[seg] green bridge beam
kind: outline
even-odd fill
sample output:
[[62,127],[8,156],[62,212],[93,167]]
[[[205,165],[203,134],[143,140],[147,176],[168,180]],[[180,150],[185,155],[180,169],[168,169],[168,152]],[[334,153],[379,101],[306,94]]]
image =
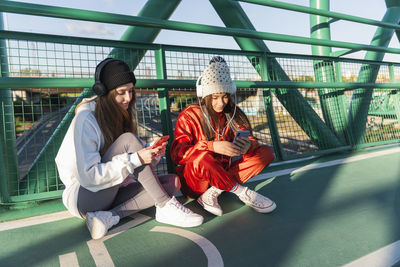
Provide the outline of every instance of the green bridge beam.
[[[2,189],[2,199],[7,201],[9,192],[14,192],[17,190],[18,178],[18,168],[16,150],[16,137],[14,125],[15,125],[14,116],[14,111],[12,99],[12,91],[7,87],[5,90],[0,90],[0,152],[2,160],[0,164],[1,175],[3,173],[5,175],[0,177]],[[7,46],[5,39],[0,39],[0,77],[8,77],[9,73],[8,65]],[[0,12],[0,29],[4,29],[3,14]],[[4,185],[5,185],[8,192],[5,192]]]
[[[342,144],[319,117],[308,103],[297,90],[279,89],[275,89],[274,92],[277,97],[298,124],[311,139],[314,142],[321,148],[329,148],[342,146]],[[222,20],[227,27],[236,28],[241,28],[255,30],[254,26],[252,24],[238,2],[234,1],[216,0],[209,0]],[[263,41],[239,37],[234,37],[241,49],[248,50],[268,52],[270,51]],[[291,80],[275,59],[270,57],[267,66],[269,79],[272,80]],[[250,62],[254,65],[259,74],[263,76],[260,72],[260,68],[259,64],[250,58]],[[272,69],[268,68],[273,63],[276,73],[272,73]],[[321,142],[326,139],[328,143]]]
[[[179,4],[180,4],[181,0],[148,0],[145,5],[141,10],[138,15],[138,17],[157,19],[168,20],[175,10]],[[125,41],[152,44],[160,32],[162,28],[152,28],[136,26],[130,26],[123,34],[120,40]],[[142,51],[138,49],[136,53],[133,58],[129,59],[130,64],[132,69],[136,69],[137,66],[145,54],[147,50],[143,49]],[[122,49],[116,47],[110,54],[111,57],[119,58],[124,59],[124,54]]]
[[304,37],[256,31],[242,28],[230,28],[183,22],[142,17],[134,16],[120,15],[104,12],[90,11],[86,10],[51,6],[26,3],[22,3],[10,1],[0,1],[0,10],[5,12],[32,15],[70,19],[90,21],[124,25],[137,26],[191,32],[238,37],[242,37],[255,39],[277,41],[293,43],[318,45],[351,49],[356,50],[362,50],[400,54],[400,49],[394,48],[380,47],[362,44],[328,40],[322,40]]
[[[323,117],[326,124],[336,135],[342,143],[349,143],[346,140],[345,127],[347,126],[346,113],[344,105],[344,98],[343,94],[334,95],[337,89],[331,89],[326,88],[318,91]],[[329,40],[331,39],[329,18],[327,17],[316,15],[310,15],[310,23],[311,37],[319,39]],[[315,74],[316,81],[323,82],[335,82],[337,75],[335,75],[334,62],[321,60],[315,60],[313,65]],[[332,51],[331,47],[312,45],[312,54],[319,56],[330,56]],[[310,0],[310,6],[314,8],[318,7],[320,10],[327,11],[329,10],[330,0]],[[337,70],[339,77],[341,77],[339,68]]]
[[236,0],[236,1],[249,3],[277,8],[294,11],[309,14],[322,16],[335,19],[355,22],[365,24],[382,27],[395,29],[400,30],[400,25],[393,23],[384,22],[380,21],[351,15],[335,12],[330,11],[326,9],[317,9],[315,5],[311,4],[310,3],[310,7],[277,1],[271,0],[265,1],[267,0]]
[[[299,88],[337,88],[343,91],[357,89],[361,87],[373,89],[375,88],[388,89],[395,89],[400,90],[400,83],[374,83],[352,82],[334,82],[330,83],[320,82],[295,82],[288,80],[283,81],[234,81],[234,82],[238,88],[288,88],[292,90]],[[45,78],[23,77],[0,77],[0,91],[8,90],[10,88],[24,88],[28,83],[30,88],[86,88],[92,86],[94,82],[94,79],[82,78]],[[162,87],[169,88],[185,88],[183,89],[195,88],[196,80],[176,80],[154,79],[138,79],[135,88],[139,89],[158,88]]]
[[[350,126],[354,140],[353,141],[356,145],[362,142],[364,136],[369,108],[372,98],[373,89],[361,88],[354,91],[349,112]],[[398,24],[400,20],[400,1],[386,0],[387,10],[382,20],[385,22]],[[363,64],[358,76],[357,82],[361,82],[370,83],[375,82],[379,71],[379,65]],[[383,47],[388,46],[394,33],[394,29],[378,28],[371,42],[371,45]],[[365,57],[366,60],[382,61],[385,53],[381,53],[368,51]]]

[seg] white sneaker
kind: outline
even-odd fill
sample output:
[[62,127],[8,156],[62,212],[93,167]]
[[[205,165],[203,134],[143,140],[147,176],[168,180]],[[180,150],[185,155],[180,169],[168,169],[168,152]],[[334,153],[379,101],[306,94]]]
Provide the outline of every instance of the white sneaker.
[[276,208],[276,204],[273,201],[266,197],[252,190],[248,189],[248,187],[245,187],[243,191],[238,195],[240,200],[258,212],[263,213],[267,213],[271,212]]
[[165,205],[164,207],[160,207],[156,205],[156,215],[155,217],[158,222],[169,224],[182,227],[193,227],[198,226],[202,224],[204,218],[200,215],[193,212],[189,209],[184,206],[173,196]]
[[210,187],[210,188],[199,197],[198,197],[197,201],[204,209],[213,214],[219,216],[221,216],[223,213],[222,209],[218,202],[218,197],[223,191],[214,187]]
[[105,236],[110,228],[114,225],[115,225],[119,222],[120,218],[119,216],[113,216],[111,212],[109,211],[97,211],[95,212],[88,212],[86,216],[86,224],[91,234],[92,239],[99,239]]

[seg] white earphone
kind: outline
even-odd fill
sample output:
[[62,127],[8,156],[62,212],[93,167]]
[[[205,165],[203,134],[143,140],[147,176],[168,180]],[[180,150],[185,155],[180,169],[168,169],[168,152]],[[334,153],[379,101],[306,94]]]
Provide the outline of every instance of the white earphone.
[[234,94],[235,98],[234,104],[235,103],[234,111],[232,116],[223,129],[222,128],[221,134],[214,129],[210,120],[203,110],[201,102],[201,98],[199,98],[199,105],[202,113],[205,118],[207,123],[213,131],[213,132],[217,134],[218,138],[218,142],[220,140],[220,136],[222,139],[226,128],[232,121],[236,113],[237,104],[236,103],[236,94]]

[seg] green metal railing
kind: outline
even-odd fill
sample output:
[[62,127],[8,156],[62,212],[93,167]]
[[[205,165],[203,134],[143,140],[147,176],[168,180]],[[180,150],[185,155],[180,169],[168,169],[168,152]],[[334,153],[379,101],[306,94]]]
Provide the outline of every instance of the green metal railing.
[[[140,26],[128,31],[120,41],[88,38],[81,38],[0,30],[0,57],[1,67],[0,88],[0,179],[1,205],[59,197],[64,187],[59,179],[54,159],[66,131],[74,115],[74,108],[83,98],[89,96],[96,64],[107,56],[119,58],[131,65],[138,79],[136,87],[137,97],[137,116],[139,124],[139,136],[145,141],[151,141],[164,134],[173,135],[174,124],[180,111],[188,105],[198,101],[195,92],[195,81],[213,55],[223,55],[230,66],[232,77],[238,88],[237,99],[238,104],[248,116],[260,143],[272,145],[278,161],[286,160],[359,148],[400,142],[400,64],[381,61],[380,55],[376,54],[369,60],[347,59],[332,56],[330,49],[320,50],[316,47],[312,50],[320,51],[318,56],[272,53],[260,39],[339,47],[376,52],[400,53],[400,49],[388,48],[384,45],[366,45],[332,41],[325,35],[308,38],[257,32],[247,21],[244,13],[235,1],[210,0],[228,28],[166,20],[179,2],[175,2],[158,18],[145,10],[146,17],[125,16],[107,13],[4,1],[0,3],[0,9],[7,12]],[[142,31],[149,27],[234,36],[242,50],[230,50],[138,43],[135,38],[137,29]],[[399,26],[388,22],[366,21],[356,17],[348,17],[326,10],[304,9],[298,6],[268,0],[277,7],[364,23],[397,30]],[[168,155],[155,170],[159,173],[173,172],[174,166]],[[152,42],[156,33],[146,35],[146,42]],[[238,12],[226,14],[222,11],[230,7]],[[267,3],[253,0],[248,2],[262,4]],[[160,4],[159,0],[155,0],[150,4]]]
[[[300,94],[318,118],[324,123],[319,92],[327,88],[336,89],[330,94],[342,96],[342,104],[347,112],[350,105],[352,92],[361,86],[369,88],[375,92],[365,136],[360,145],[374,145],[398,142],[400,138],[399,117],[396,112],[394,102],[397,95],[400,84],[388,82],[397,77],[390,74],[399,73],[400,64],[379,62],[298,55],[263,53],[227,50],[199,49],[186,47],[150,45],[135,71],[137,78],[139,136],[147,142],[165,133],[172,134],[174,123],[180,111],[189,104],[197,101],[195,94],[195,79],[199,76],[211,57],[216,54],[223,55],[230,64],[232,75],[239,89],[237,98],[238,104],[250,118],[256,136],[261,143],[273,145],[278,160],[284,160],[348,149],[355,145],[349,136],[337,146],[327,139],[319,132],[312,131],[303,124],[302,107],[289,97],[284,98],[291,107],[290,113],[277,96],[275,90],[279,88],[291,88]],[[95,62],[91,58],[101,59],[115,48],[125,49],[125,59],[128,63],[138,48],[127,49],[129,42],[111,43],[97,39],[98,49],[90,45],[85,47],[62,44],[62,38],[46,36],[46,42],[30,41],[31,34],[25,34],[25,40],[7,40],[11,45],[18,47],[17,52],[10,48],[8,61],[10,77],[0,79],[0,88],[12,88],[13,105],[18,157],[18,169],[10,172],[14,176],[18,175],[18,179],[9,182],[8,193],[12,202],[24,201],[41,198],[52,198],[60,195],[63,186],[59,178],[53,161],[72,116],[68,120],[66,114],[73,114],[74,106],[83,96],[79,96],[84,89],[91,86]],[[338,65],[344,73],[341,77],[342,82],[315,82],[314,73],[315,61]],[[357,83],[357,77],[363,65],[368,64],[380,67],[379,78],[384,83]],[[268,70],[273,80],[275,72],[282,69],[286,72],[291,81],[263,81],[262,78]],[[348,130],[348,119],[333,110],[335,122],[344,131]],[[265,66],[260,75],[248,60],[249,55]],[[164,173],[173,167],[169,160],[163,162],[157,172]],[[80,59],[66,60],[74,53],[75,48]],[[27,74],[25,61],[37,60],[31,65]],[[57,46],[63,47],[53,59],[47,55],[57,53]],[[20,54],[26,54],[26,59],[21,58]],[[41,47],[53,48],[45,51]],[[46,70],[38,74],[37,69]],[[82,51],[87,51],[84,57]],[[52,61],[61,63],[56,65]],[[75,41],[83,41],[79,38]]]

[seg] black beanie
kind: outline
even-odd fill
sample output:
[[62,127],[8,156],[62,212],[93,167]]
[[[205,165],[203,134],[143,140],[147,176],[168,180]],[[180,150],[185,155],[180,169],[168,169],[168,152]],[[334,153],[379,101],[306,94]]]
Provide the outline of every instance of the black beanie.
[[123,61],[116,59],[107,63],[101,70],[100,77],[100,81],[103,83],[107,90],[106,95],[110,91],[120,86],[132,82],[135,86],[136,80],[135,75],[130,69],[128,65]]

